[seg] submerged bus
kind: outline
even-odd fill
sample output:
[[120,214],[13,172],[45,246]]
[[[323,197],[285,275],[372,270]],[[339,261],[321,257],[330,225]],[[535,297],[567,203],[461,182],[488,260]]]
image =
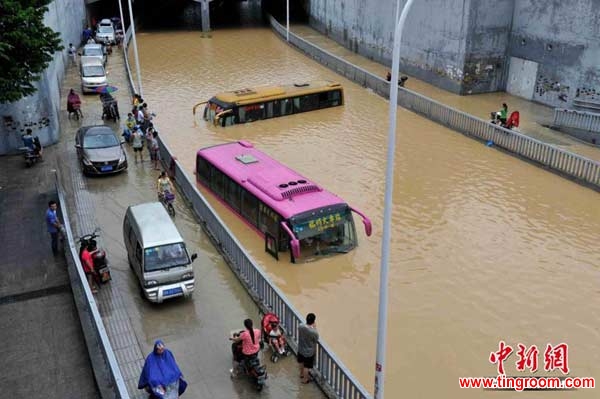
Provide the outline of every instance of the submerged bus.
[[197,151],[196,168],[197,183],[207,189],[263,237],[265,241],[265,251],[279,260],[279,252],[290,251],[292,262],[314,260],[321,256],[348,252],[357,246],[357,239],[352,211],[361,217],[367,237],[371,235],[371,222],[364,214],[345,203],[342,199],[331,193],[253,147],[251,143],[239,141],[204,148]]
[[198,106],[206,104],[204,111],[203,118],[219,126],[226,126],[299,113],[343,105],[343,89],[341,84],[328,81],[314,81],[307,83],[278,86],[259,87],[219,93],[206,102],[199,103],[194,106],[194,115]]

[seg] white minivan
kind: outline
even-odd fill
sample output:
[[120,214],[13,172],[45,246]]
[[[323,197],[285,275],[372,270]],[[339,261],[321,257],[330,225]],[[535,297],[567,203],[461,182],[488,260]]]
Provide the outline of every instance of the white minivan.
[[107,85],[107,79],[106,72],[102,63],[102,61],[95,57],[81,57],[80,62],[80,72],[82,88],[82,93],[91,92],[95,92],[99,88]]
[[197,258],[196,254],[189,255],[184,241],[162,203],[154,202],[131,206],[127,209],[123,225],[123,236],[130,266],[134,271],[142,290],[144,297],[153,302],[160,303],[167,299],[181,296],[190,297],[194,291],[195,285],[194,272],[191,263]]

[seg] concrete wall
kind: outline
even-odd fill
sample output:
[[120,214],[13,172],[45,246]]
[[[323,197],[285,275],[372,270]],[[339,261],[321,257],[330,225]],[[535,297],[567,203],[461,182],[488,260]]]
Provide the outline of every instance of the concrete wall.
[[22,145],[21,136],[27,127],[31,127],[34,132],[40,139],[43,145],[47,145],[57,142],[60,136],[60,130],[58,114],[60,110],[60,89],[64,76],[65,65],[68,61],[67,48],[70,41],[78,47],[86,15],[84,0],[56,0],[48,6],[50,7],[44,18],[44,23],[55,31],[60,32],[65,49],[55,54],[54,59],[42,75],[40,81],[36,83],[38,91],[34,94],[14,103],[6,104],[0,104],[0,154],[5,154],[13,152]]
[[[512,87],[520,89],[514,94],[529,93],[517,82],[521,78],[519,69],[510,72],[511,63],[517,66],[528,65],[533,67],[524,69],[526,74],[536,69],[536,77],[522,76],[526,80],[535,79],[534,92],[530,99],[550,105],[564,105],[575,97],[600,99],[600,0],[422,0],[414,2],[404,29],[401,53],[401,70],[450,91],[464,94],[506,90],[509,77],[513,79]],[[397,0],[310,0],[308,9],[310,25],[356,52],[387,65],[391,64]],[[398,0],[401,8],[407,0]]]
[[553,106],[564,107],[570,105],[574,98],[595,98],[600,100],[600,0],[547,0],[542,2],[534,0],[518,0],[515,5],[511,38],[509,45],[509,55],[539,63],[535,87],[532,99]]

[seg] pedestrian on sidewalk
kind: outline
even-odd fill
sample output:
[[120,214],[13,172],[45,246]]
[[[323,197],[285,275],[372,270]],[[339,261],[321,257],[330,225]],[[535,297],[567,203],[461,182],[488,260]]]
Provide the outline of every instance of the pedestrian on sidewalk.
[[81,253],[81,259],[82,265],[91,291],[94,295],[99,291],[94,281],[94,265],[93,261],[92,252],[90,252],[91,246],[87,246],[89,247],[84,247]]
[[77,63],[76,59],[77,55],[77,51],[73,44],[71,43],[69,43],[68,53],[73,65],[76,65]]
[[300,324],[298,332],[298,353],[297,358],[300,368],[300,374],[301,382],[305,384],[310,383],[310,369],[312,369],[314,365],[316,349],[316,345],[319,339],[319,334],[316,327],[316,315],[313,313],[309,313],[306,317],[306,324]]
[[146,358],[138,384],[138,389],[144,389],[150,394],[150,398],[175,399],[184,393],[187,385],[171,351],[165,348],[165,344],[160,340],[155,341],[153,351]]
[[58,218],[57,213],[57,204],[54,200],[48,202],[48,208],[46,212],[46,216],[47,230],[51,237],[51,246],[53,254],[56,255],[58,254],[58,244],[59,236],[62,232],[63,226]]
[[157,138],[157,132],[156,132],[152,129],[150,141],[148,142],[148,146],[150,150],[150,158],[152,163],[155,170],[159,170],[158,164],[159,160],[159,144]]
[[137,163],[138,155],[139,152],[140,160],[143,164],[143,136],[141,131],[138,125],[136,125],[133,132],[131,137],[132,143],[132,145],[134,152],[135,163]]

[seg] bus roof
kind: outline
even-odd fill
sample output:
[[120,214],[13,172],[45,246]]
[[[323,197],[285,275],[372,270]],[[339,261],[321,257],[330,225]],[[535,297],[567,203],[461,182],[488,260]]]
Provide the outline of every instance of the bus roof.
[[332,193],[325,190],[306,178],[253,147],[251,143],[241,141],[227,143],[198,150],[198,154],[208,161],[286,219],[298,214],[322,207],[345,203],[342,199]]
[[162,204],[159,202],[153,202],[134,205],[129,207],[130,212],[133,217],[132,223],[137,224],[144,248],[155,247],[174,243],[183,242],[183,240],[175,225]]
[[335,89],[343,89],[340,83],[324,80],[317,80],[304,83],[296,83],[288,85],[274,86],[266,86],[229,91],[216,94],[213,98],[222,103],[229,103],[235,105],[244,105],[262,101],[275,100],[273,99],[292,97],[307,94],[328,91]]

